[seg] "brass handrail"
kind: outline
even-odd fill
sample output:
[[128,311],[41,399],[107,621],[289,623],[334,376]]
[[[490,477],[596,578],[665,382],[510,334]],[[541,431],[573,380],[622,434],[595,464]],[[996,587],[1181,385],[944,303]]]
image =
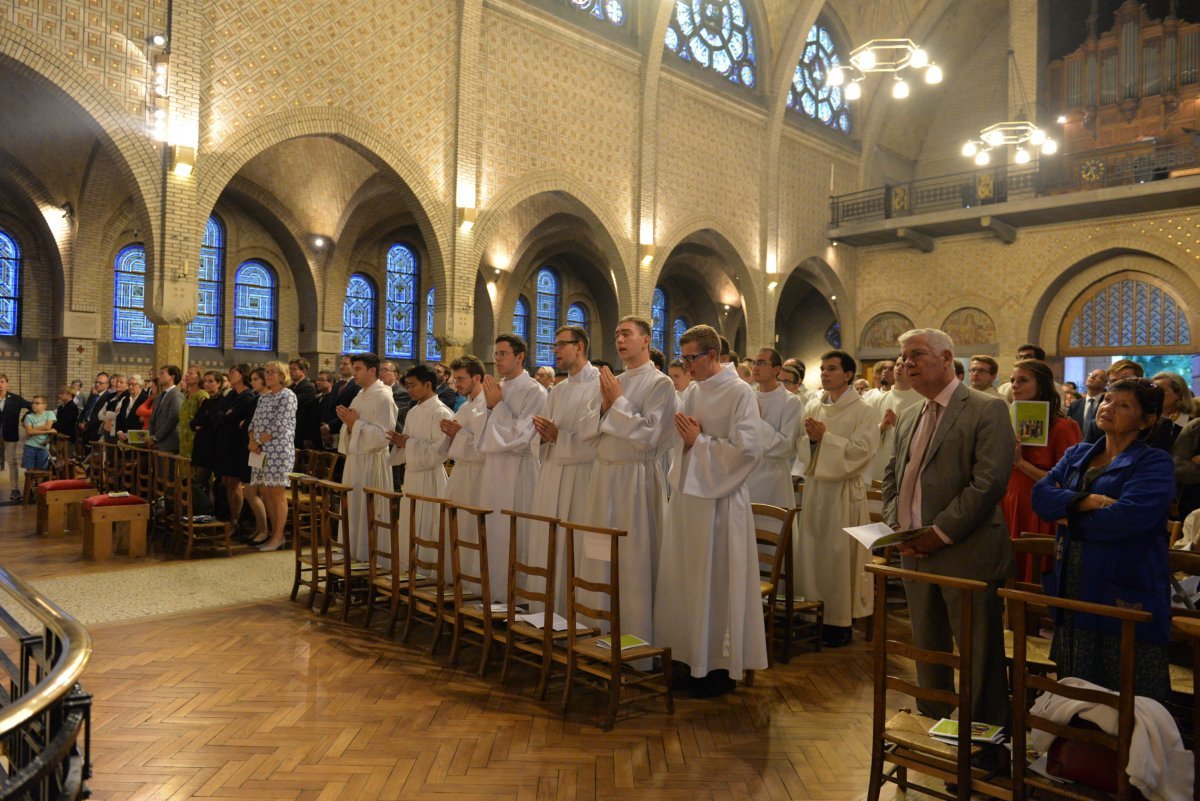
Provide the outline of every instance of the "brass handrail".
[[59,701],[74,688],[88,663],[92,652],[92,639],[85,627],[43,595],[5,568],[0,567],[0,586],[36,618],[45,627],[55,633],[63,644],[63,650],[47,675],[27,694],[13,700],[10,705],[0,710],[0,736],[6,735]]

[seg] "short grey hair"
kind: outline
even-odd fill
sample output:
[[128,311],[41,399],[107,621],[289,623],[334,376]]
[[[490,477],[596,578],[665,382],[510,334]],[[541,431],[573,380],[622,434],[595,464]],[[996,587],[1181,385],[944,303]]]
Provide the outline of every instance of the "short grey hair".
[[944,351],[949,351],[953,356],[954,346],[952,338],[942,330],[931,328],[920,328],[907,331],[897,338],[902,349],[910,339],[921,337],[926,338],[939,354]]
[[555,368],[547,365],[545,365],[538,368],[535,375],[542,376],[544,375],[553,378],[555,374]]

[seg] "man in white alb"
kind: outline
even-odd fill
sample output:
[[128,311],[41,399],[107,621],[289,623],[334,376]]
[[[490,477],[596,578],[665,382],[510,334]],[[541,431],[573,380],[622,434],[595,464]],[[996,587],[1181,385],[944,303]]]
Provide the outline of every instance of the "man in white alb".
[[654,618],[656,645],[670,647],[674,661],[688,666],[691,693],[700,698],[730,692],[746,670],[764,669],[768,664],[759,580],[759,566],[747,481],[761,457],[760,420],[753,390],[734,373],[721,368],[717,360],[720,346],[715,329],[703,325],[691,328],[680,337],[681,354],[697,384],[686,396],[683,409],[674,416],[680,438],[671,472],[672,495],[668,507],[658,578]]
[[[644,318],[624,317],[616,328],[616,347],[626,369],[618,378],[607,366],[599,370],[600,403],[598,461],[593,472],[592,500],[586,518],[587,523],[628,531],[620,544],[621,621],[623,634],[632,634],[653,643],[653,614],[654,586],[665,506],[664,477],[656,454],[671,434],[676,406],[675,391],[670,379],[650,362],[651,325]],[[581,577],[608,580],[609,564],[586,558],[580,564]]]
[[509,533],[510,520],[501,510],[530,511],[538,467],[532,444],[536,435],[532,417],[543,414],[546,402],[546,390],[525,371],[526,341],[514,334],[503,334],[495,339],[494,360],[501,382],[489,375],[484,377],[483,388],[487,412],[476,421],[475,442],[484,459],[481,505],[493,510],[487,522],[488,563],[492,601],[506,601]]
[[753,376],[757,389],[755,394],[760,414],[760,439],[763,457],[747,481],[751,502],[769,504],[787,509],[795,503],[791,472],[803,418],[804,407],[798,396],[786,390],[778,381],[782,363],[781,355],[774,348],[762,348],[753,359]]
[[896,424],[902,411],[910,406],[923,402],[924,398],[911,387],[903,360],[898,358],[894,367],[894,385],[877,407],[877,412],[880,416],[880,446],[872,461],[871,476],[872,480],[882,481],[887,464],[891,457],[894,447]]
[[360,388],[349,406],[339,405],[334,409],[341,426],[337,450],[346,456],[342,482],[355,487],[349,496],[349,528],[347,540],[352,558],[356,561],[366,561],[368,557],[368,521],[365,495],[362,490],[367,486],[389,490],[393,488],[389,452],[388,433],[394,431],[397,410],[391,390],[378,379],[379,359],[374,353],[361,353],[350,356],[353,380]]
[[[533,498],[532,512],[574,522],[587,522],[587,508],[591,502],[591,478],[597,456],[596,444],[599,438],[598,421],[600,404],[599,371],[588,361],[589,343],[587,332],[579,326],[562,326],[555,333],[555,349],[557,368],[567,372],[568,378],[550,389],[545,414],[533,417],[541,463]],[[560,536],[556,544],[554,613],[566,615],[566,588],[565,545]],[[531,524],[529,563],[545,566],[548,528],[543,524]]]
[[[450,363],[451,377],[455,392],[466,400],[450,419],[442,420],[439,425],[443,438],[439,446],[439,454],[442,459],[453,459],[454,466],[446,485],[445,498],[459,504],[478,507],[482,504],[482,472],[485,458],[476,448],[475,431],[478,420],[487,413],[485,398],[482,391],[482,384],[485,373],[484,364],[474,355],[464,355]],[[473,515],[460,513],[457,517],[460,535],[473,543],[476,538],[476,519]],[[478,564],[472,559],[474,551],[462,550],[464,561],[460,568],[466,573],[477,576]],[[448,583],[454,579],[449,566],[446,573]]]
[[870,523],[865,478],[879,444],[879,417],[852,387],[857,364],[847,352],[834,350],[822,355],[821,380],[825,395],[807,405],[799,449],[810,453],[806,469],[804,498],[795,560],[799,581],[797,593],[807,598],[825,601],[824,644],[834,648],[851,643],[853,618],[869,615],[873,608],[872,586],[865,568],[871,554],[841,529]]
[[[403,433],[388,432],[388,438],[392,445],[391,463],[395,465],[404,464],[406,468],[403,487],[404,493],[440,498],[445,496],[447,478],[440,449],[444,436],[440,426],[442,422],[450,420],[454,414],[437,396],[438,377],[436,372],[426,365],[416,365],[406,372],[403,383],[414,405],[410,407],[405,421]],[[416,523],[417,529],[425,539],[435,539],[439,520],[439,509],[430,503],[422,501],[417,508]],[[401,530],[407,532],[410,518],[410,500],[406,498],[401,503]],[[408,554],[403,545],[398,556],[402,569],[408,569]],[[447,543],[444,568],[448,569],[449,552]],[[401,544],[409,542],[407,536],[401,536]]]

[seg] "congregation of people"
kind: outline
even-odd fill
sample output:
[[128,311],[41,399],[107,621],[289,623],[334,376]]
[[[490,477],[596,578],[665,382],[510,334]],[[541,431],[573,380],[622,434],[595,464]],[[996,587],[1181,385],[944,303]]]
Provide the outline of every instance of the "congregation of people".
[[[557,366],[529,373],[527,343],[515,334],[498,335],[492,355],[496,376],[475,355],[405,370],[370,353],[345,354],[335,371],[311,372],[305,358],[214,371],[165,365],[153,377],[100,373],[90,390],[65,386],[53,412],[40,395],[26,402],[0,377],[0,433],[15,495],[19,466],[41,467],[54,433],[84,448],[96,441],[136,443],[191,458],[199,510],[229,522],[248,543],[268,552],[284,545],[288,512],[286,493],[296,449],[335,450],[345,458],[338,479],[351,487],[346,538],[353,559],[368,559],[366,487],[394,490],[487,508],[488,567],[494,576],[508,572],[509,509],[627,532],[618,552],[622,631],[674,650],[680,688],[700,697],[728,693],[745,674],[768,667],[752,503],[799,509],[792,537],[795,594],[824,604],[824,645],[837,648],[853,641],[855,623],[874,612],[869,551],[842,530],[877,520],[917,534],[898,549],[905,568],[986,581],[973,616],[974,718],[1004,724],[1008,706],[998,587],[1019,574],[1067,597],[1110,604],[1136,604],[1155,615],[1138,633],[1137,692],[1165,699],[1170,598],[1166,563],[1168,515],[1183,518],[1200,506],[1200,423],[1186,379],[1169,372],[1145,379],[1141,365],[1126,359],[1089,373],[1082,390],[1058,382],[1040,347],[1024,344],[1006,372],[991,355],[957,359],[949,335],[931,328],[900,335],[897,358],[872,364],[870,387],[850,353],[832,349],[819,359],[819,391],[805,386],[806,365],[767,346],[741,361],[711,326],[695,326],[681,336],[679,358],[668,364],[652,346],[650,322],[631,315],[613,332],[622,370],[590,357],[590,335],[578,325],[560,327],[553,346]],[[1116,687],[1118,638],[1086,615],[1063,617],[1052,652],[1061,674]],[[934,586],[907,583],[915,645],[950,652],[960,609]],[[1009,403],[1040,400],[1050,407],[1046,445],[1022,445],[1014,435]],[[1015,564],[1009,542],[1025,532],[1059,537],[1054,564]],[[581,578],[608,579],[607,554],[584,543],[571,566]],[[522,561],[544,552],[545,531],[528,530]],[[952,688],[953,677],[932,668],[918,675],[923,686]],[[554,612],[564,613],[566,569],[559,564]],[[436,513],[422,510],[416,526],[435,531]],[[505,582],[492,581],[492,601],[505,601]]]

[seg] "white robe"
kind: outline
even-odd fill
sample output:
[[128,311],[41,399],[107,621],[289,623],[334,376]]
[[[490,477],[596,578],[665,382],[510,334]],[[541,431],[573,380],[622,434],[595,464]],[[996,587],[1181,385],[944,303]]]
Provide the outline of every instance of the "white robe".
[[[825,624],[833,626],[851,626],[854,618],[869,615],[873,608],[872,584],[865,568],[871,553],[843,531],[843,527],[867,524],[870,518],[864,478],[879,444],[877,413],[851,387],[846,390],[836,403],[810,402],[804,414],[825,424],[826,430],[807,464],[804,498],[794,561],[798,578],[797,594],[811,600],[823,600],[825,604]],[[808,453],[811,442],[805,434],[799,441],[799,448]]]
[[[486,400],[481,390],[475,398],[466,400],[453,415],[453,419],[462,426],[453,439],[443,434],[438,452],[442,459],[454,459],[454,466],[446,484],[445,496],[448,500],[464,505],[478,507],[482,505],[482,476],[484,457],[476,448],[475,431],[480,419],[487,415]],[[459,536],[471,542],[477,541],[476,517],[470,514],[460,512],[457,516]],[[474,558],[474,551],[462,550],[464,556],[461,569],[472,576],[478,573],[478,562]],[[448,584],[453,582],[452,562],[446,561],[446,579]],[[447,529],[447,547],[450,547],[450,533]]]
[[693,677],[703,677],[712,670],[725,669],[734,680],[741,679],[745,670],[766,669],[767,655],[757,549],[746,482],[761,458],[761,422],[753,390],[734,373],[723,370],[698,384],[685,400],[683,413],[698,418],[702,432],[690,450],[678,443],[670,477],[672,493],[668,507],[656,592],[654,644],[672,648],[674,659],[687,664]]
[[[392,465],[406,464],[403,488],[405,494],[411,493],[428,497],[444,498],[447,482],[443,455],[439,450],[445,436],[440,429],[440,421],[452,418],[453,412],[435,395],[410,408],[402,432],[409,437],[403,449],[393,446],[391,456]],[[417,508],[416,524],[418,532],[426,539],[436,539],[439,520],[438,509],[423,501]],[[400,541],[401,551],[399,558],[402,569],[407,570],[409,566],[408,556],[410,509],[412,502],[406,498],[401,501]],[[442,576],[450,580],[449,538],[447,534]],[[422,554],[421,559],[434,559],[433,554]]]
[[[898,421],[901,411],[909,406],[922,402],[925,398],[912,389],[902,389],[895,386],[876,407],[879,423],[888,410],[893,410]],[[882,481],[887,464],[893,453],[897,425],[893,424],[880,434],[880,447],[873,458],[870,479]]]
[[780,385],[770,392],[755,391],[760,413],[760,441],[764,456],[747,481],[751,503],[771,504],[787,509],[793,505],[794,497],[791,470],[796,451],[796,442],[803,428],[804,405],[797,396]]
[[[537,438],[541,463],[533,495],[533,512],[566,521],[587,523],[592,474],[597,456],[596,446],[600,436],[596,421],[600,405],[599,370],[588,362],[579,372],[556,385],[550,391],[544,416],[554,421],[558,429],[556,442],[548,443]],[[566,546],[560,528],[556,543],[555,588],[554,611],[565,616],[567,604]],[[531,526],[528,560],[530,564],[545,566],[548,526],[538,523]],[[532,590],[539,591],[544,589],[540,580]],[[575,563],[577,568],[580,561],[578,554]]]
[[[670,379],[649,362],[639,367],[628,369],[617,377],[623,393],[597,421],[601,435],[597,446],[598,462],[593,472],[591,502],[585,521],[595,526],[616,528],[628,532],[619,545],[620,608],[622,633],[635,635],[650,642],[654,642],[653,619],[654,585],[660,548],[665,504],[665,481],[657,453],[674,432],[675,392]],[[610,563],[584,557],[580,565],[581,577],[601,581],[609,581]],[[596,598],[588,598],[592,606],[599,604]],[[576,542],[576,550],[582,550],[582,542]]]
[[377,380],[361,391],[353,399],[350,408],[360,414],[348,437],[343,430],[338,442],[338,451],[346,456],[342,482],[354,487],[349,496],[349,530],[346,540],[352,558],[356,561],[367,561],[369,554],[367,505],[363,487],[393,490],[387,433],[394,431],[397,412],[391,389]]
[[[531,511],[533,491],[536,481],[538,463],[533,451],[533,442],[537,435],[531,417],[543,414],[547,399],[545,389],[525,372],[515,378],[502,380],[503,397],[500,403],[475,421],[475,441],[485,460],[481,477],[482,486],[481,506],[492,509],[487,521],[487,547],[491,601],[504,602],[507,596],[509,534],[510,520],[500,510]],[[524,561],[525,554],[517,554]]]

